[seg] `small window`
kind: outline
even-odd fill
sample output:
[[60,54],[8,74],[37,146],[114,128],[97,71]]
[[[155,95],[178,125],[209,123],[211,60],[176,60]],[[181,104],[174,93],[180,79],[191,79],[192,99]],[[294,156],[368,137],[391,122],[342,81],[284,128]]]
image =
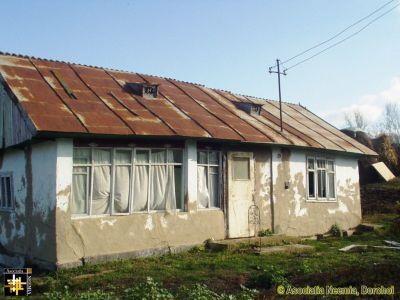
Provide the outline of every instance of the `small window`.
[[154,84],[142,83],[126,83],[126,86],[129,91],[134,94],[146,98],[157,98],[158,96],[158,85]]
[[260,115],[261,113],[262,106],[261,104],[246,102],[234,102],[234,103],[237,108],[246,112],[249,114],[254,115]]
[[335,200],[336,196],[335,171],[334,161],[329,159],[322,158],[308,157],[307,160],[307,191],[308,193],[307,198],[317,200]]
[[250,114],[255,115],[260,115],[261,113],[261,106],[257,105],[252,105],[251,107]]
[[234,157],[233,160],[233,179],[236,180],[250,180],[250,158],[248,157]]
[[11,173],[1,173],[0,176],[0,190],[1,188],[0,195],[0,209],[7,210],[9,210],[14,209],[13,190],[12,178]]

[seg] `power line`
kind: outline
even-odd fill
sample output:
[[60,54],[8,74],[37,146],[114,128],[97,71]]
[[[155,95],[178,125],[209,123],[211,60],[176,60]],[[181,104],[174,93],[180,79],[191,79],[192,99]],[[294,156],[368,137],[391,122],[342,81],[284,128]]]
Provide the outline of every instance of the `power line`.
[[284,64],[314,49],[327,43],[331,41],[345,32],[356,25],[367,19],[381,10],[388,5],[397,0],[391,0],[378,8],[366,16],[360,19],[339,32],[330,38],[318,44],[307,49],[292,57],[281,62],[281,64]]
[[370,25],[389,13],[395,9],[400,6],[399,2],[397,5],[375,18],[369,22],[359,30],[343,39],[331,45],[332,46],[327,47],[313,55],[289,67],[284,70],[286,71],[295,67],[319,55],[336,46],[344,42],[358,34],[364,30]]

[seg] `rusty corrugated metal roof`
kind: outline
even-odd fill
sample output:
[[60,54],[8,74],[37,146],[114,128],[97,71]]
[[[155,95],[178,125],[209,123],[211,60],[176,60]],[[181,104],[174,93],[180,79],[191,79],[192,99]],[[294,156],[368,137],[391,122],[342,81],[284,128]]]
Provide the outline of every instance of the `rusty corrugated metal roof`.
[[[3,53],[0,52],[0,72],[7,86],[15,96],[38,132],[121,135],[152,136],[175,136],[197,138],[208,138],[244,142],[289,145],[346,152],[359,154],[376,155],[376,153],[324,121],[300,105],[283,103],[283,133],[279,129],[279,106],[277,102],[253,97],[238,95],[225,91],[207,88],[201,85],[171,79],[69,63]],[[131,93],[124,88],[125,83],[158,83],[159,93],[157,99],[147,99]],[[236,107],[237,101],[263,105],[260,115],[247,113]]]

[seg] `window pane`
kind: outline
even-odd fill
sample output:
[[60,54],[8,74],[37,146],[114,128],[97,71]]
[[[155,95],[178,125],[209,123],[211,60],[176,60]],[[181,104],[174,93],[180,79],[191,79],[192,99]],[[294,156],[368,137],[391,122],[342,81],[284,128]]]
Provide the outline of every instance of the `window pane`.
[[118,164],[130,164],[131,162],[131,151],[129,150],[116,150],[115,155],[115,163]]
[[149,166],[135,166],[134,189],[132,208],[133,211],[147,211],[148,195],[149,176],[149,172],[148,170]]
[[92,215],[101,214],[105,214],[109,213],[110,196],[111,184],[111,166],[102,166],[100,167],[94,167],[93,178],[93,184],[92,207]]
[[326,171],[324,170],[318,170],[318,197],[321,198],[326,198]]
[[250,159],[245,157],[234,157],[233,162],[233,179],[236,180],[249,180],[250,178],[250,169],[249,171],[250,163]]
[[333,172],[334,170],[334,162],[332,161],[327,161],[327,168],[328,170]]
[[180,166],[174,166],[175,193],[176,201],[176,208],[179,209],[183,209],[182,200],[181,188],[182,186],[182,167]]
[[160,149],[162,150],[157,149],[153,149],[152,151],[151,149],[151,162],[154,163],[165,163],[166,161],[166,156],[165,158],[166,152],[167,151]]
[[219,167],[209,167],[209,170],[210,174],[218,174],[219,172]]
[[87,169],[90,167],[73,167],[73,173],[82,173],[86,174],[87,173]]
[[73,163],[76,164],[90,164],[91,162],[91,157],[90,159],[91,151],[92,150],[85,148],[74,148],[73,153]]
[[315,198],[315,172],[313,171],[309,171],[308,174],[308,194],[310,198]]
[[127,213],[129,210],[130,188],[131,174],[131,166],[115,166],[115,176],[114,199],[114,212],[119,213]]
[[111,164],[111,151],[106,149],[94,149],[93,152],[93,160],[95,164]]
[[216,151],[213,151],[209,152],[209,164],[219,164],[219,153]]
[[11,182],[10,177],[6,177],[5,179],[6,183],[6,195],[7,203],[7,207],[10,208],[12,207],[11,188]]
[[329,173],[328,176],[329,195],[329,198],[335,198],[335,186],[334,173]]
[[166,192],[168,181],[167,165],[157,165],[151,167],[151,179],[152,177],[150,188],[150,200],[149,204],[150,210],[166,210],[167,193]]
[[150,210],[172,210],[176,209],[176,198],[175,183],[174,166],[156,165],[151,167],[151,182],[150,199],[149,204]]
[[5,178],[3,177],[1,177],[1,192],[2,206],[3,208],[6,207],[6,199],[5,182]]
[[316,168],[314,166],[314,159],[308,159],[308,169],[314,170],[312,169]]
[[326,166],[326,162],[327,161],[323,160],[318,159],[317,162],[317,167],[320,168],[325,168]]
[[207,164],[207,152],[203,151],[199,151],[198,153],[198,157],[197,157],[199,165],[200,164]]
[[209,206],[210,195],[209,193],[208,186],[207,167],[203,166],[198,166],[197,171],[198,182],[198,186],[197,199],[199,208],[208,208]]
[[168,150],[168,162],[175,163],[182,163],[182,150]]
[[83,214],[87,213],[87,176],[89,175],[78,175],[74,174],[73,176],[72,189],[72,213],[75,214]]
[[218,190],[218,174],[210,174],[210,189],[209,187],[210,195],[210,207],[219,207]]
[[149,161],[149,151],[147,150],[137,150],[136,153],[136,162],[139,163],[148,163]]

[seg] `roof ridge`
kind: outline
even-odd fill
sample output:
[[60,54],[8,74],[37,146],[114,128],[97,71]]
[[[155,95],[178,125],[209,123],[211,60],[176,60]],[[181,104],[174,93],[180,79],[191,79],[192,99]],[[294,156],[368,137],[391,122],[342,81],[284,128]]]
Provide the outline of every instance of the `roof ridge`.
[[[81,66],[98,69],[102,70],[122,72],[124,73],[144,75],[145,76],[158,78],[160,79],[171,80],[183,83],[195,85],[204,87],[209,88],[213,90],[225,92],[229,93],[235,96],[249,97],[265,101],[270,101],[279,102],[279,100],[269,99],[261,97],[254,96],[237,93],[228,90],[217,88],[207,87],[206,85],[199,83],[182,80],[169,77],[166,77],[157,75],[147,74],[131,71],[113,68],[91,65],[81,63],[77,63],[68,61],[38,57],[30,55],[17,54],[17,53],[4,52],[0,50],[0,55],[15,57],[45,61],[62,63],[70,65],[74,65]],[[282,103],[297,105],[296,103],[290,102],[282,101]]]

